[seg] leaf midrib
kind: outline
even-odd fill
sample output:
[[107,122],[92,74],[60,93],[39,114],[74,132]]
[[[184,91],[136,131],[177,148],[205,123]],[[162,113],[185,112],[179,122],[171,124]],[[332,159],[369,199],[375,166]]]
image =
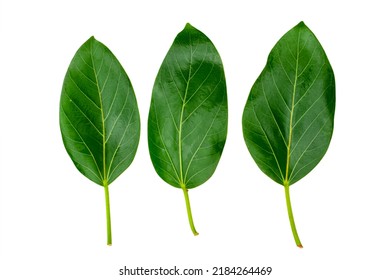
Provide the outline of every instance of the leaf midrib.
[[180,117],[178,137],[179,138],[178,145],[179,158],[180,178],[179,183],[182,188],[186,188],[183,176],[183,172],[182,145],[182,129],[184,112],[184,108],[185,108],[189,85],[191,78],[193,56],[192,47],[191,36],[189,33],[190,57],[189,70],[188,74],[188,78],[186,82],[186,87],[184,97],[182,101],[182,104]]
[[102,129],[102,144],[103,168],[103,180],[102,182],[103,186],[107,186],[108,182],[106,170],[106,138],[105,121],[103,108],[102,93],[99,84],[98,76],[97,76],[95,63],[93,58],[93,54],[92,45],[91,43],[90,50],[90,51],[92,66],[93,71],[96,82],[97,90],[99,95],[100,109],[101,113]]
[[289,131],[289,135],[287,149],[286,170],[285,179],[284,177],[283,185],[286,187],[290,186],[289,185],[289,171],[291,156],[292,133],[293,131],[293,120],[295,105],[295,100],[296,90],[298,75],[299,55],[300,32],[300,31],[300,29],[298,32],[298,36],[296,54],[295,74],[293,88],[292,100],[290,114]]

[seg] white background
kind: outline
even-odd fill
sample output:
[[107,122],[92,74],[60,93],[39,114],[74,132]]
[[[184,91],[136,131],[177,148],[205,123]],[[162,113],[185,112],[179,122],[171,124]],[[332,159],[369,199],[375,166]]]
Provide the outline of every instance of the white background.
[[[118,272],[122,266],[151,268],[160,267],[202,268],[212,270],[212,266],[272,266],[273,272],[267,279],[390,279],[388,267],[390,257],[389,112],[390,48],[389,33],[390,19],[386,1],[237,1],[78,1],[11,0],[0,3],[0,279],[97,279],[259,279],[263,277],[240,276],[164,277],[123,277]],[[260,171],[250,156],[242,138],[241,121],[242,111],[252,85],[264,66],[269,52],[279,38],[302,19],[322,43],[335,72],[337,97],[334,135],[327,154],[314,170],[290,189],[296,223],[304,248],[296,248],[290,229],[283,189]],[[193,236],[188,225],[182,191],[166,184],[154,171],[147,149],[147,119],[153,83],[161,62],[178,32],[182,30],[187,22],[204,32],[215,44],[223,60],[227,81],[229,105],[229,131],[224,153],[213,177],[203,185],[189,192],[198,236]],[[59,128],[59,101],[64,75],[76,50],[92,35],[109,47],[127,71],[137,96],[141,118],[141,136],[139,148],[133,163],[110,187],[113,240],[113,247],[106,246],[106,227],[103,189],[82,176],[73,165],[63,146]]]

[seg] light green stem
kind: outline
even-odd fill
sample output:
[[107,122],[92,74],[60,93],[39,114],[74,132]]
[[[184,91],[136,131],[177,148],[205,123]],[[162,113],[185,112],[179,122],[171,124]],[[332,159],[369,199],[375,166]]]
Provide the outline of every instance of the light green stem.
[[190,226],[193,233],[196,237],[199,233],[196,230],[194,224],[192,216],[191,208],[188,193],[188,189],[184,186],[180,187],[182,188],[184,194],[186,205],[187,213]]
[[290,224],[296,245],[300,248],[304,248],[303,247],[299,238],[296,228],[293,215],[291,204],[289,190],[289,185],[285,186],[285,194],[287,207]]
[[108,183],[106,182],[104,182],[105,198],[106,210],[106,214],[107,232],[107,245],[111,246],[112,244],[111,224],[110,205]]

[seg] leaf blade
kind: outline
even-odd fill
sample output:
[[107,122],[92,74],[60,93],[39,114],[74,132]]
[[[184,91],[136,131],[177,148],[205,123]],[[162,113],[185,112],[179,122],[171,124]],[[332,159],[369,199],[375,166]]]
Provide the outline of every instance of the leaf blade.
[[[69,66],[64,80],[60,103],[60,127],[65,148],[78,170],[89,179],[102,186],[110,184],[131,164],[138,146],[140,130],[139,112],[134,92],[130,80],[119,62],[109,49],[92,36],[77,51]],[[128,128],[122,133],[124,127]]]
[[177,35],[161,66],[154,85],[148,123],[148,136],[150,156],[157,173],[161,178],[174,187],[179,187],[193,188],[205,182],[214,172],[219,160],[226,140],[227,128],[227,106],[226,85],[222,62],[217,51],[211,41],[200,31],[187,24],[183,31]]
[[[261,170],[276,182],[285,186],[290,186],[308,174],[319,162],[325,154],[330,142],[333,130],[335,103],[335,91],[334,74],[328,59],[320,43],[308,27],[301,22],[282,37],[271,51],[264,69],[252,88],[245,107],[242,121],[244,138],[249,151]],[[258,121],[256,125],[253,120]]]

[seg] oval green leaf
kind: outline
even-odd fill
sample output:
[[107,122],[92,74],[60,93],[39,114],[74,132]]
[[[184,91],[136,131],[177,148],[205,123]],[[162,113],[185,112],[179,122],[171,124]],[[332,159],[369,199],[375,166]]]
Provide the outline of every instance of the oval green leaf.
[[[269,55],[266,66],[251,89],[244,111],[242,121],[244,138],[249,151],[255,161],[261,170],[276,182],[285,186],[288,207],[290,213],[291,207],[289,200],[289,186],[306,176],[320,161],[326,152],[332,136],[335,110],[335,81],[333,71],[326,55],[321,45],[315,36],[305,24],[301,22],[282,37],[274,47]],[[293,221],[291,212],[290,222]]]
[[133,161],[139,141],[140,131],[140,124],[139,113],[136,98],[129,78],[117,59],[109,49],[92,37],[79,48],[69,66],[64,80],[60,103],[60,125],[63,142],[68,153],[78,170],[89,179],[98,184],[104,186],[106,195],[107,223],[109,244],[111,239],[108,191],[108,185],[114,181]]
[[188,23],[182,32],[177,35],[162,64],[155,81],[148,121],[148,137],[150,156],[156,171],[163,180],[172,186],[183,189],[186,200],[191,227],[195,235],[197,234],[192,222],[187,190],[199,186],[210,178],[214,172],[221,156],[227,135],[227,98],[225,77],[221,59],[215,47],[208,37]]

